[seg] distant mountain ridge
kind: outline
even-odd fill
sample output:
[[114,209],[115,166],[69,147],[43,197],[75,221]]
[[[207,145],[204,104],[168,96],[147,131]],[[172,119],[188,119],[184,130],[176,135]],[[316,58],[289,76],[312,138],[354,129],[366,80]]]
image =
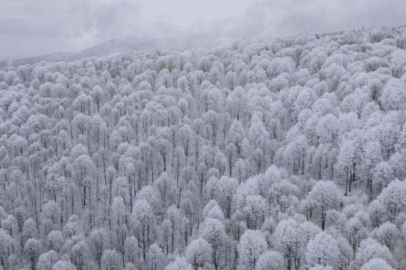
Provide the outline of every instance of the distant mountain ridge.
[[18,66],[26,64],[34,64],[43,61],[47,62],[70,61],[86,58],[106,56],[122,52],[136,50],[149,50],[166,48],[167,49],[175,49],[178,43],[173,40],[153,38],[146,38],[128,37],[130,38],[114,39],[110,40],[91,47],[78,52],[60,52],[49,54],[33,57],[9,60],[0,60],[0,69],[9,66]]

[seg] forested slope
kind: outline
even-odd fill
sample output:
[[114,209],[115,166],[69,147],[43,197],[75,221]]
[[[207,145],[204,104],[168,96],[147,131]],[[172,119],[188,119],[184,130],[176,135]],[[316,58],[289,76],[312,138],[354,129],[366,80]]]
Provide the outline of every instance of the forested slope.
[[278,39],[251,43],[237,42],[227,48],[208,51],[175,52],[157,51],[131,52],[111,57],[87,59],[73,62],[44,63],[0,70],[0,269],[77,270],[190,270],[194,269],[239,270],[406,270],[406,27],[386,29],[360,30],[327,34],[300,34]]

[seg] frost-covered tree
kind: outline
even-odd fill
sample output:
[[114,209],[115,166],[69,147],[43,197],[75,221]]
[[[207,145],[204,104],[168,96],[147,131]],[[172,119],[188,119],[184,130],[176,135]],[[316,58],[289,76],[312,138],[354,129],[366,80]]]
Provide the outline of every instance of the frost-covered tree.
[[306,257],[306,262],[309,268],[317,265],[337,267],[338,264],[340,251],[336,241],[332,236],[324,232],[321,232],[314,237],[314,239],[311,239],[307,246]]
[[378,258],[374,258],[370,260],[361,267],[361,270],[393,270],[393,269],[385,260]]
[[227,237],[224,226],[218,219],[207,218],[202,226],[201,236],[211,245],[212,249],[212,262],[216,269],[220,269],[221,266],[224,262],[224,256],[225,256],[224,252],[225,244],[227,240]]
[[297,226],[298,226],[296,221],[292,219],[282,220],[277,226],[275,230],[275,237],[277,249],[280,251],[284,258],[284,263],[287,270],[298,269],[301,263],[301,254],[300,256],[301,241],[299,233]]
[[238,247],[239,255],[239,263],[238,265],[239,269],[246,269],[255,270],[257,262],[261,255],[265,252],[267,248],[267,244],[263,235],[259,231],[247,230],[241,237],[240,242]]
[[405,210],[406,204],[406,186],[405,182],[402,182],[398,180],[395,180],[389,184],[389,186],[384,189],[377,199],[383,206],[387,212],[389,217],[390,221],[394,221],[397,216],[398,215]]
[[326,224],[326,219],[327,211],[329,210],[338,208],[341,201],[341,192],[333,182],[329,181],[319,181],[313,188],[307,196],[306,203],[309,208],[309,218],[317,220],[321,227],[324,231]]
[[168,264],[165,268],[165,270],[191,270],[193,269],[191,264],[188,263],[185,258],[181,257],[177,257],[174,261]]
[[256,263],[256,270],[266,270],[264,269],[273,270],[284,269],[284,261],[282,256],[279,252],[275,251],[266,251],[259,257]]
[[140,200],[135,202],[133,209],[133,216],[135,223],[135,230],[142,252],[142,259],[145,260],[149,247],[153,242],[154,232],[155,218],[152,209],[150,205],[146,200]]
[[197,269],[200,267],[202,267],[207,263],[211,262],[212,250],[212,248],[209,243],[205,240],[201,238],[199,238],[192,241],[187,248],[185,252],[186,260],[195,268],[193,269]]
[[370,238],[369,238],[362,241],[359,249],[353,262],[354,266],[359,268],[366,263],[372,259],[376,259],[378,258],[383,260],[387,262],[385,263],[392,264],[393,262],[393,257],[391,253],[387,247],[380,244],[376,241]]
[[101,260],[101,269],[106,270],[118,270],[122,269],[122,261],[121,256],[117,251],[113,250],[105,250],[103,253]]
[[24,252],[28,261],[29,261],[30,265],[30,269],[33,270],[37,269],[37,265],[39,254],[40,256],[41,248],[41,243],[36,239],[31,238],[29,239],[28,239],[24,246]]
[[400,109],[400,106],[406,101],[406,97],[405,84],[401,80],[395,79],[390,79],[385,85],[383,89],[382,95],[380,99],[382,105],[385,110],[395,110]]
[[76,270],[77,268],[71,262],[63,260],[60,260],[54,264],[52,268],[52,270]]
[[53,265],[58,261],[58,255],[56,251],[52,250],[49,251],[45,253],[43,253],[39,256],[38,263],[38,269],[51,270],[52,270]]

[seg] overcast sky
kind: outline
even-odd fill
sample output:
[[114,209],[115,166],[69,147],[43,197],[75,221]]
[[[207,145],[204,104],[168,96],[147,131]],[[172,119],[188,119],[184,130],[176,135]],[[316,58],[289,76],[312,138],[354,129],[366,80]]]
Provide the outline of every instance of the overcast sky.
[[315,32],[319,31],[349,29],[363,27],[394,26],[406,24],[406,0],[0,0],[0,59],[32,56],[62,51],[77,51],[110,39],[133,36],[152,37],[179,37],[192,39],[207,37],[213,45],[219,45],[234,39],[247,38],[264,38],[293,33],[298,31]]

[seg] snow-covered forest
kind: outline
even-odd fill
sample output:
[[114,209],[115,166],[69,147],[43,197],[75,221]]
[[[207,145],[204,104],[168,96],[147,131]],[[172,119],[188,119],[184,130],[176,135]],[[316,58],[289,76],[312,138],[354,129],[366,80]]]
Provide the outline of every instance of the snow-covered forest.
[[322,34],[302,34],[258,42],[237,42],[226,48],[180,52],[156,51],[130,52],[109,57],[11,67],[0,70],[0,270],[198,270],[406,270],[406,27],[398,27]]

